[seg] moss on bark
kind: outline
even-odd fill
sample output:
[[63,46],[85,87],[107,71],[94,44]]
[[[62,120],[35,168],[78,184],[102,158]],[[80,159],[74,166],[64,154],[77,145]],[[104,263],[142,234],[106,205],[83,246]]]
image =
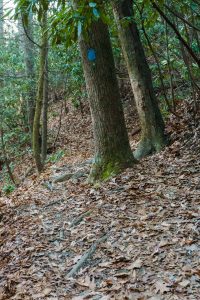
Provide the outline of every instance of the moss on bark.
[[38,172],[40,173],[42,171],[43,167],[43,162],[41,156],[40,135],[40,125],[41,115],[43,103],[44,85],[45,79],[45,69],[47,57],[47,51],[48,33],[46,29],[47,27],[47,10],[42,13],[43,14],[41,22],[42,26],[42,37],[40,53],[39,72],[39,78],[37,91],[36,104],[35,112],[34,116],[33,129],[32,140],[33,154]]
[[114,176],[115,176],[125,169],[132,166],[136,163],[136,161],[133,157],[133,155],[129,153],[129,155],[127,152],[127,157],[120,157],[116,155],[116,157],[113,157],[109,160],[102,160],[96,159],[93,165],[92,166],[90,174],[88,180],[89,183],[93,183],[99,181],[105,181]]

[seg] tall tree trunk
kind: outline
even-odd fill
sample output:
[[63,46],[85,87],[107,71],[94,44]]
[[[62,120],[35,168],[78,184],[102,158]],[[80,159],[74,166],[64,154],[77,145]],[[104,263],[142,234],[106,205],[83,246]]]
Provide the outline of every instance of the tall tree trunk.
[[34,43],[30,41],[33,40],[33,23],[32,16],[30,15],[28,20],[28,24],[26,24],[22,21],[22,17],[19,21],[20,40],[24,51],[26,74],[28,81],[28,87],[27,102],[28,122],[31,134],[33,130],[33,126],[35,107],[35,100],[36,94],[35,89],[36,91],[35,82],[35,67],[34,69],[35,61],[34,59],[35,55],[35,48]]
[[47,59],[48,36],[47,27],[47,11],[44,11],[43,14],[41,22],[42,32],[42,40],[40,52],[39,77],[37,93],[36,101],[36,105],[34,118],[33,129],[33,153],[36,165],[38,172],[41,172],[43,168],[43,162],[41,157],[41,153],[40,132],[40,122],[43,104],[43,100],[45,83],[45,75]]
[[[141,125],[141,139],[139,144],[134,153],[135,158],[139,159],[154,152],[160,151],[167,143],[167,139],[164,132],[164,122],[154,93],[151,74],[145,55],[136,24],[133,19],[133,15],[132,0],[112,0],[112,4],[121,43],[123,52],[126,62],[137,108]],[[122,23],[129,18],[129,23],[125,25]]]
[[48,42],[46,39],[46,60],[44,74],[45,78],[44,76],[43,96],[43,100],[42,117],[42,146],[41,150],[42,158],[43,163],[45,163],[46,158],[47,154],[47,142],[48,128],[47,130],[48,124]]
[[168,25],[164,20],[165,24],[165,32],[166,48],[167,62],[168,68],[169,80],[171,92],[171,96],[173,108],[174,112],[176,108],[175,100],[174,85],[173,81],[174,77],[173,72],[173,68],[170,58],[169,40],[169,36]]
[[89,180],[92,182],[98,180],[109,178],[113,174],[119,173],[123,169],[130,166],[134,163],[134,160],[129,143],[127,132],[124,119],[122,104],[120,98],[118,86],[115,71],[113,55],[107,26],[100,20],[96,21],[93,21],[88,30],[86,39],[81,35],[80,42],[80,47],[89,100],[93,124],[95,148],[95,160],[91,171]]

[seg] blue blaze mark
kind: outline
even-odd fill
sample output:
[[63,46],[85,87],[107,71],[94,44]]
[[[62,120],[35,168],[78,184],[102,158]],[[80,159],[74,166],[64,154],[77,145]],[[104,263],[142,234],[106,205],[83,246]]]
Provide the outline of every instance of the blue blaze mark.
[[89,61],[95,61],[96,59],[96,51],[95,50],[91,48],[91,49],[88,50],[87,55]]

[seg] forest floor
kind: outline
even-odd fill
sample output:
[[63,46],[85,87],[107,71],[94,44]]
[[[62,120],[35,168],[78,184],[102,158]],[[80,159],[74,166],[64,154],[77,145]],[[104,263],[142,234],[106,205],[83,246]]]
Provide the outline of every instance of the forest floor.
[[[60,147],[65,149],[66,156],[56,163],[49,163],[43,173],[38,178],[35,173],[26,178],[21,186],[12,195],[0,197],[0,258],[0,300],[15,299],[45,299],[54,300],[71,299],[76,300],[91,299],[172,300],[200,300],[200,294],[200,142],[200,130],[192,125],[186,113],[182,111],[186,118],[180,120],[172,117],[167,128],[172,137],[172,144],[162,152],[142,160],[139,164],[104,183],[93,186],[87,184],[86,178],[89,171],[92,145],[91,122],[86,109],[83,115],[72,110],[64,117],[59,139]],[[130,134],[134,128],[134,116],[127,103],[127,122]],[[53,179],[60,174],[75,174],[66,181],[55,183]],[[59,121],[59,116],[52,118],[51,131],[56,131]],[[135,148],[138,137],[130,135],[132,148]],[[76,265],[78,270],[73,277],[70,272]],[[27,158],[23,165],[29,166],[30,163]],[[83,261],[79,270],[77,266]]]

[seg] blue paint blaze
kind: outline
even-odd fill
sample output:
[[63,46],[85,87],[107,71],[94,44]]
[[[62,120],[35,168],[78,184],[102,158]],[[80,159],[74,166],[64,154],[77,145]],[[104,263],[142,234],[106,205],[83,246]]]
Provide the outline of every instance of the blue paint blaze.
[[89,61],[95,61],[96,59],[96,51],[95,50],[91,48],[91,49],[88,50],[87,55]]

